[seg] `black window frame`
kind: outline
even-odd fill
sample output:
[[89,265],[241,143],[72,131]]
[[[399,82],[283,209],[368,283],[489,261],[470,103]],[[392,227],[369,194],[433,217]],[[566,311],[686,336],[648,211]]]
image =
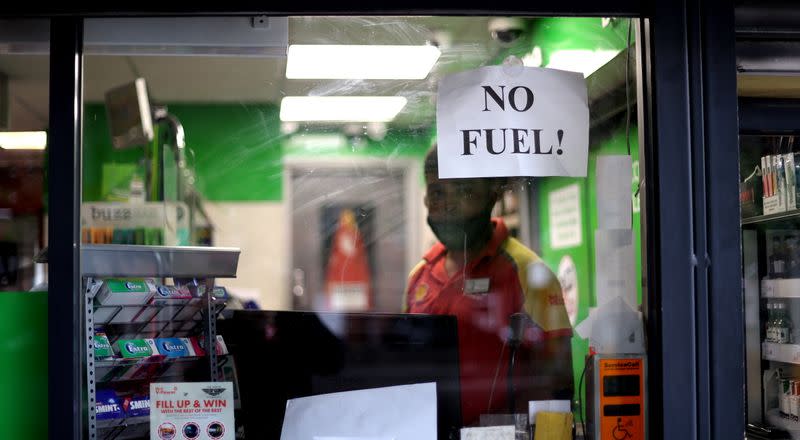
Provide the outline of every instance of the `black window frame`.
[[79,253],[79,213],[81,188],[82,46],[83,17],[111,16],[220,14],[225,15],[475,15],[606,16],[638,17],[642,38],[638,54],[643,67],[637,74],[642,85],[638,102],[641,144],[646,146],[643,191],[645,195],[645,310],[649,357],[648,399],[651,438],[681,439],[738,438],[744,433],[744,363],[738,189],[737,109],[735,80],[734,5],[726,1],[608,0],[602,2],[578,0],[530,4],[505,0],[491,3],[461,2],[455,5],[446,2],[390,1],[375,4],[347,1],[325,6],[282,1],[272,2],[232,1],[204,6],[205,10],[188,12],[177,3],[137,3],[128,7],[100,3],[37,7],[19,2],[4,7],[0,16],[51,18],[49,207],[49,422],[51,438],[82,438],[85,402],[82,359],[86,344],[81,335]]

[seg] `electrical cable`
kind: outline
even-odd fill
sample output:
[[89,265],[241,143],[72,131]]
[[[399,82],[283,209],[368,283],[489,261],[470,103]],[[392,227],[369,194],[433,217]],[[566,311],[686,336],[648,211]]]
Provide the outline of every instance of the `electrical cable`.
[[489,400],[487,404],[487,411],[491,411],[491,404],[496,383],[499,372],[501,362],[503,358],[503,354],[507,343],[508,342],[504,340],[498,360],[496,365],[496,369],[490,393]]
[[584,366],[579,382],[578,391],[577,389],[579,410],[578,413],[580,419],[583,438],[586,440],[587,436],[583,414],[584,410],[584,403],[583,394],[581,390],[586,372],[590,361],[591,357],[587,357]]
[[516,354],[517,348],[515,342],[510,349],[510,358],[508,370],[507,385],[508,390],[507,390],[509,405],[509,411],[511,414],[515,413],[515,407],[513,378],[513,374],[515,363]]

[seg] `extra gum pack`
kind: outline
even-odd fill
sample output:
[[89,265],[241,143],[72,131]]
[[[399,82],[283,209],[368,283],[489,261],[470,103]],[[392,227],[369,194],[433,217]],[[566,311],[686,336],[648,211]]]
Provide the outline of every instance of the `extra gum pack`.
[[151,279],[106,279],[96,296],[96,299],[99,304],[105,306],[133,306],[146,304],[151,298],[156,290],[155,282]]

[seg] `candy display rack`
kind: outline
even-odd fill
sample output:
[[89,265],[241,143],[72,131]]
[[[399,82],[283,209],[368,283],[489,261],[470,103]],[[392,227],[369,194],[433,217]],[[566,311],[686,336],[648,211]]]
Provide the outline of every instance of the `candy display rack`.
[[[133,245],[85,245],[81,247],[82,309],[86,345],[85,358],[88,439],[149,439],[149,397],[144,397],[151,382],[194,382],[231,380],[235,375],[234,361],[216,335],[216,322],[225,308],[228,297],[226,290],[215,283],[218,278],[235,278],[240,250],[233,248],[148,246]],[[152,292],[148,300],[140,303],[103,302],[98,296],[106,283],[133,280]],[[187,351],[179,356],[164,355],[155,349],[148,350],[145,356],[134,358],[121,357],[120,352],[127,341],[149,341],[174,340],[160,338],[181,338]],[[115,347],[110,356],[96,357],[95,351],[96,335],[106,335],[110,347]],[[172,286],[184,293],[182,297],[165,299],[158,296],[165,286]],[[112,402],[105,400],[108,392],[119,398]],[[107,413],[102,405],[111,405],[116,412]]]

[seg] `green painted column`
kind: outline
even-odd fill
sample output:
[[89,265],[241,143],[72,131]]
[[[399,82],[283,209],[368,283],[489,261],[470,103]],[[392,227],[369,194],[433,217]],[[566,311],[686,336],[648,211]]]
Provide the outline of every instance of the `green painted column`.
[[0,417],[4,437],[11,439],[48,439],[48,385],[47,292],[0,292],[0,308],[3,312],[3,316],[0,320],[0,388],[4,397],[0,400]]

